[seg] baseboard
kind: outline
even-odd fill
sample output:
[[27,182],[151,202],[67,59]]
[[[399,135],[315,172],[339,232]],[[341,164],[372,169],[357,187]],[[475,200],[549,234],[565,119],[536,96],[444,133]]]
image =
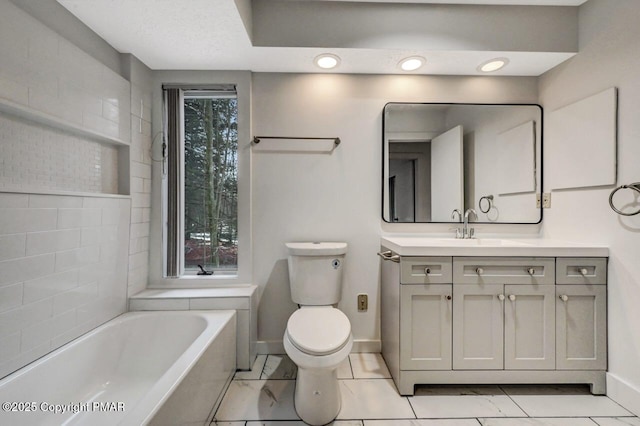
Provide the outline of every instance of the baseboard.
[[[351,353],[381,353],[381,341],[379,340],[358,339],[354,341],[353,347]],[[285,352],[282,340],[272,340],[268,341],[256,341],[256,352],[259,354],[284,354]]]
[[634,387],[618,377],[610,373],[606,373],[606,378],[607,396],[637,416],[640,416],[640,389]]

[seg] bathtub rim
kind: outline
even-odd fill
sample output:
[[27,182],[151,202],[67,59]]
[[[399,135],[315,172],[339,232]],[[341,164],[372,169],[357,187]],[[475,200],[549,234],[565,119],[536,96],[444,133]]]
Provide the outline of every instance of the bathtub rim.
[[125,404],[126,415],[118,422],[122,424],[143,425],[150,421],[189,373],[206,350],[220,334],[230,321],[237,321],[237,315],[235,310],[217,310],[213,311],[201,310],[190,310],[188,311],[135,311],[123,313],[100,325],[62,346],[50,352],[0,380],[0,387],[11,386],[11,383],[42,365],[62,352],[70,350],[104,330],[137,317],[150,316],[195,316],[204,317],[207,322],[206,327],[202,331],[158,379],[145,394],[134,406],[128,409]]

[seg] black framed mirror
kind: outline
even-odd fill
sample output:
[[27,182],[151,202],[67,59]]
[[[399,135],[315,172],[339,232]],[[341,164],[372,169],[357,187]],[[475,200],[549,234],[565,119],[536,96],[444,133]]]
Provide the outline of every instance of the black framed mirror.
[[462,214],[468,209],[474,209],[478,217],[476,222],[488,223],[535,224],[542,221],[542,209],[538,202],[538,195],[542,193],[543,111],[540,105],[530,104],[404,103],[388,103],[383,110],[382,219],[390,223],[446,223],[459,221],[457,210]]

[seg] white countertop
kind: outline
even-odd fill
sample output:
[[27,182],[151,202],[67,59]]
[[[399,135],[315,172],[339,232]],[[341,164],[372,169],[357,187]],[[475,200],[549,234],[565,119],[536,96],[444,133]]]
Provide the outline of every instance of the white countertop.
[[610,254],[608,247],[600,244],[594,244],[578,243],[559,240],[536,238],[486,238],[462,239],[434,237],[400,236],[383,236],[380,241],[382,246],[402,256],[476,256],[563,257],[606,257]]

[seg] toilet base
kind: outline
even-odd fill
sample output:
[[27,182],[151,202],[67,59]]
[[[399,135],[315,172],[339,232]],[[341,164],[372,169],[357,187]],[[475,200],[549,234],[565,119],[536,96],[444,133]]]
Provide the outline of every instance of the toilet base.
[[307,369],[303,368],[299,368],[297,374],[296,385],[294,397],[295,407],[297,413],[305,423],[316,426],[324,425],[334,420],[337,416],[341,408],[341,397],[337,375],[337,368],[328,369],[322,368]]

